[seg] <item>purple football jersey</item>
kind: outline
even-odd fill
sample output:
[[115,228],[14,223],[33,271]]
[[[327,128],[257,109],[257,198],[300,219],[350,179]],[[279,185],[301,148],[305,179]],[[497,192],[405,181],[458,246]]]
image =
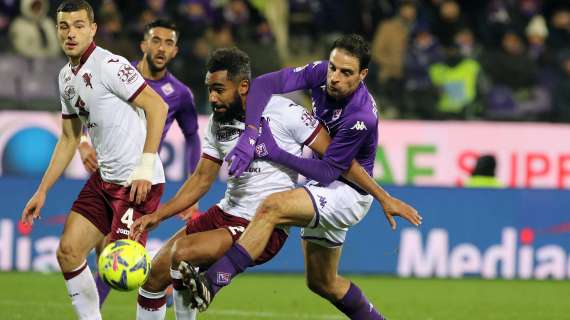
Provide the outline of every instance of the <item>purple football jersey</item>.
[[[157,80],[145,79],[148,85],[160,95],[167,104],[169,108],[161,140],[165,137],[173,122],[176,120],[185,138],[186,146],[186,168],[188,173],[193,172],[199,160],[201,147],[198,132],[198,127],[197,114],[195,106],[193,94],[189,88],[169,72],[161,79]],[[138,61],[134,61],[133,66],[137,67]]]
[[267,74],[259,77],[261,85],[257,86],[252,85],[247,101],[248,105],[262,104],[272,94],[284,93],[304,89],[310,89],[314,115],[326,125],[332,138],[331,142],[324,156],[332,161],[330,162],[342,171],[346,171],[349,167],[352,159],[356,159],[368,173],[372,175],[378,139],[378,121],[376,105],[365,84],[361,82],[353,94],[341,100],[335,100],[326,95],[326,80],[328,61],[318,61],[299,68],[286,68],[279,71]]

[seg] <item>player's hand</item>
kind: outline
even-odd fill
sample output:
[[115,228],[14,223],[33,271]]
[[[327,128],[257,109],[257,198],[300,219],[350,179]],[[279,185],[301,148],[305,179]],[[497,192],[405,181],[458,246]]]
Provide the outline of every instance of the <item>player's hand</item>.
[[37,191],[28,202],[22,212],[21,220],[24,224],[32,226],[34,221],[40,217],[40,211],[44,205],[46,196],[45,192]]
[[98,168],[98,164],[96,156],[96,152],[94,148],[86,142],[81,142],[78,147],[78,150],[83,164],[87,172],[91,173],[95,172]]
[[235,146],[227,155],[225,159],[229,164],[229,174],[232,176],[238,177],[248,168],[254,157],[255,146],[258,135],[258,130],[247,125],[245,129],[241,135]]
[[160,224],[160,220],[155,212],[150,214],[144,215],[134,221],[132,225],[130,230],[129,237],[131,240],[138,241],[140,237],[144,232],[153,230],[155,228]]
[[147,197],[147,195],[151,189],[153,183],[151,183],[154,171],[154,163],[156,158],[155,154],[151,153],[143,153],[139,165],[135,167],[131,174],[127,180],[127,185],[131,185],[129,200],[137,205],[145,201]]
[[395,221],[394,216],[399,216],[407,220],[411,223],[416,226],[420,225],[422,221],[422,217],[418,213],[416,209],[402,201],[394,197],[390,197],[389,200],[382,204],[386,218],[390,224],[392,231],[396,229],[397,225]]
[[279,158],[279,154],[284,151],[278,146],[270,129],[269,122],[266,118],[262,118],[261,123],[260,130],[260,134],[257,140],[255,151],[255,157],[277,162],[276,160]]

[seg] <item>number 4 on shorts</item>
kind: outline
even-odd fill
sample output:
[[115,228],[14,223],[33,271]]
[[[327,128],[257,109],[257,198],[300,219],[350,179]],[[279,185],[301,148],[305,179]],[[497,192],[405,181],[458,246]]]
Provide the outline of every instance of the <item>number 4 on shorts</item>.
[[133,218],[133,214],[134,212],[133,208],[128,208],[121,218],[121,222],[126,225],[129,230],[130,230],[131,226],[133,223],[134,222]]

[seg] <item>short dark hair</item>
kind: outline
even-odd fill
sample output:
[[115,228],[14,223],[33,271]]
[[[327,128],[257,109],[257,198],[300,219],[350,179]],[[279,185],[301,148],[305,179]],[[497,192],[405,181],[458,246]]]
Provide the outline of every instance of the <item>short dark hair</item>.
[[60,12],[73,12],[82,10],[86,10],[88,18],[91,23],[94,22],[94,12],[90,4],[87,2],[83,0],[64,0],[58,7],[56,11],[56,14]]
[[145,26],[144,33],[144,37],[146,38],[149,34],[150,30],[157,27],[160,27],[172,30],[175,32],[177,40],[178,40],[179,36],[179,31],[176,25],[176,24],[171,21],[163,19],[158,19],[149,23]]
[[214,51],[207,63],[207,71],[211,73],[224,70],[227,70],[229,79],[233,81],[251,80],[251,75],[250,58],[246,53],[235,47],[230,48],[221,48]]
[[337,49],[342,49],[346,51],[350,54],[354,56],[359,59],[360,65],[360,70],[367,69],[371,58],[371,53],[370,48],[368,44],[361,35],[354,34],[350,34],[348,35],[344,35],[336,40],[334,42],[332,46],[330,51]]

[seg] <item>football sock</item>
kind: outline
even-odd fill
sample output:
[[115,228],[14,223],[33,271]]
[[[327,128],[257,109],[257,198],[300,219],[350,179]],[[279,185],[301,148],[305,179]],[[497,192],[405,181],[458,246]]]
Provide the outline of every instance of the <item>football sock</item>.
[[360,289],[356,285],[351,282],[349,289],[343,298],[335,303],[333,303],[337,309],[338,309],[351,319],[354,320],[386,320],[374,307],[366,298]]
[[195,320],[198,310],[190,308],[189,301],[184,301],[189,299],[188,295],[190,295],[189,288],[184,285],[182,281],[182,274],[177,270],[171,269],[170,273],[172,280],[173,288],[173,292],[174,308],[175,316],[177,320]]
[[98,302],[99,300],[95,282],[86,261],[84,261],[81,266],[70,272],[64,272],[63,275],[66,282],[66,286],[74,308],[79,319],[101,319],[101,316]]
[[210,285],[211,293],[212,297],[223,287],[229,284],[234,277],[241,273],[247,268],[253,264],[253,260],[247,251],[242,246],[237,243],[234,243],[222,258],[221,258],[211,266],[208,269],[204,274]]
[[155,292],[151,292],[147,291],[142,288],[139,288],[136,319],[139,320],[161,320],[165,318],[166,312],[166,304],[165,291]]
[[94,275],[96,285],[99,297],[99,307],[101,308],[109,293],[111,288],[110,287],[107,283],[103,281],[98,272],[97,271]]

